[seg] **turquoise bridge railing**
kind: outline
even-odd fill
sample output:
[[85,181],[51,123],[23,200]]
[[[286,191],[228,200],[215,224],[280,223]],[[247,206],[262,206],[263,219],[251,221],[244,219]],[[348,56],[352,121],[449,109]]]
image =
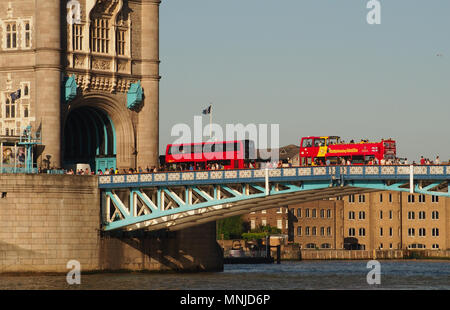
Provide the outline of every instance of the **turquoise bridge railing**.
[[175,230],[226,217],[274,207],[319,199],[373,191],[390,190],[450,197],[449,191],[450,165],[441,165],[437,166],[327,166],[266,169],[220,170],[151,173],[114,175],[103,175],[98,177],[98,183],[102,193],[102,230],[170,229]]

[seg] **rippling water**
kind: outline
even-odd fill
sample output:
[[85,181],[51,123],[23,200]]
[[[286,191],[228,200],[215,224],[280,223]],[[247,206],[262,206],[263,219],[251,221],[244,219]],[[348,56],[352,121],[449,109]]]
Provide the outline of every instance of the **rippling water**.
[[369,271],[366,261],[301,261],[297,262],[283,262],[279,265],[275,264],[245,265],[225,265],[224,272],[204,273],[161,274],[149,273],[115,273],[81,274],[81,285],[67,285],[65,275],[51,276],[0,276],[0,290],[31,289],[80,289],[93,290],[97,289],[174,290],[183,289],[194,290],[200,289],[205,290],[213,289],[222,290],[239,290],[244,289],[261,290],[336,289],[450,289],[450,261],[381,261],[381,285],[371,285],[367,284],[366,276]]

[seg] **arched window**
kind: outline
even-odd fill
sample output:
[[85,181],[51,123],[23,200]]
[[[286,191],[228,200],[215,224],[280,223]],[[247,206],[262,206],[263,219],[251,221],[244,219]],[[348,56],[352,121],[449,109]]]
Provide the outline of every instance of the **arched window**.
[[365,211],[360,211],[359,214],[359,219],[365,219]]
[[424,228],[419,228],[419,236],[425,236],[426,234],[426,229]]
[[365,236],[365,228],[359,228],[359,236]]
[[308,243],[306,246],[306,248],[311,249],[315,249],[316,247],[315,243]]
[[437,211],[433,211],[432,214],[432,219],[439,219],[439,212]]

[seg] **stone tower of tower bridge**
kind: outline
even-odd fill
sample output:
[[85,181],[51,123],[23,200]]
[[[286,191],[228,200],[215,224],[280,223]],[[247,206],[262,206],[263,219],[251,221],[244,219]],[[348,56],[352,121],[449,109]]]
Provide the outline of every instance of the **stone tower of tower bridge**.
[[[13,140],[28,125],[32,125],[34,131],[40,131],[43,143],[36,151],[38,165],[42,167],[73,167],[77,163],[89,163],[92,169],[143,167],[156,165],[158,160],[159,127],[159,11],[160,0],[24,0],[20,1],[0,1],[0,98],[1,102],[0,135]],[[20,88],[22,97],[12,102],[10,94]]]

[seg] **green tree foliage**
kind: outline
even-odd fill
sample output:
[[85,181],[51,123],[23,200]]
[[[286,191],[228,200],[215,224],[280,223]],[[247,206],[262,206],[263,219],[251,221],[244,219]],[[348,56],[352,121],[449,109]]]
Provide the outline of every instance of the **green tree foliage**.
[[217,239],[222,239],[223,234],[223,239],[227,240],[234,239],[241,239],[242,234],[245,230],[247,223],[243,221],[242,216],[237,216],[233,217],[227,218],[217,221]]
[[250,231],[253,233],[266,233],[269,235],[276,234],[280,234],[282,230],[275,227],[268,225],[265,226],[260,226]]
[[249,240],[263,239],[267,236],[281,233],[281,229],[268,225],[266,226],[259,226],[248,233],[243,233],[241,238]]

